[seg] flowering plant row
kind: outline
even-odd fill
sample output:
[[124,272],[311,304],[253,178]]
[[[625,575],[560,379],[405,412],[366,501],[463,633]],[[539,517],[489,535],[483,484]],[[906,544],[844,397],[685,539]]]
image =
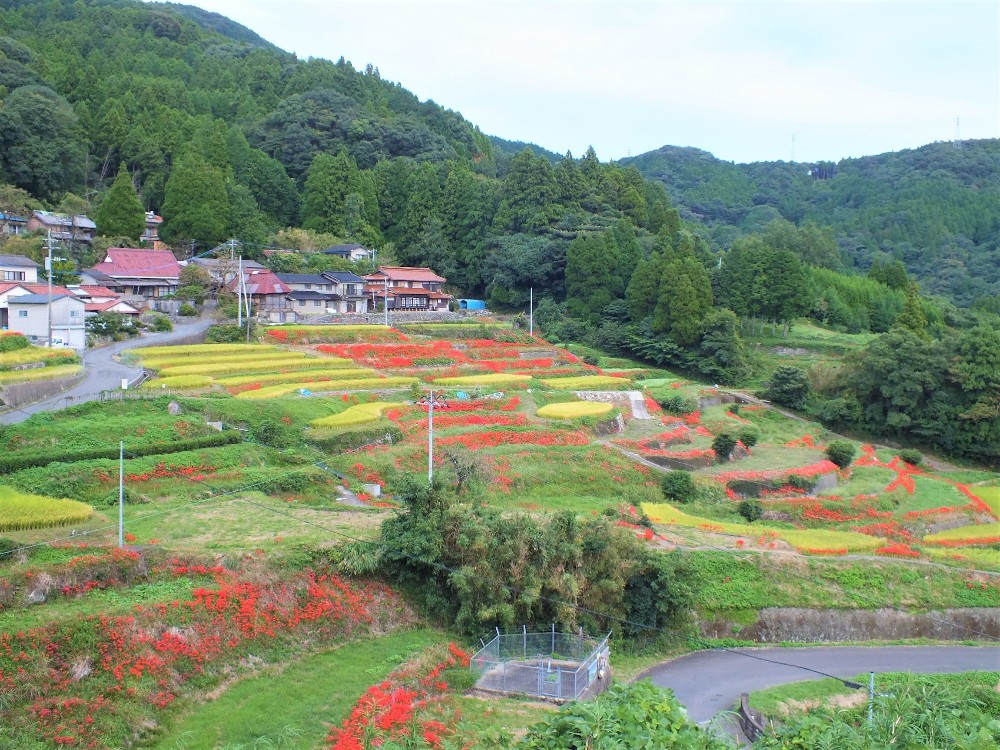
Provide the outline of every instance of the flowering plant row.
[[[194,590],[190,599],[135,607],[127,616],[84,616],[66,624],[56,624],[18,632],[0,634],[0,690],[9,697],[3,712],[6,735],[15,748],[39,743],[80,748],[119,748],[131,740],[132,725],[151,722],[156,713],[169,707],[195,678],[204,687],[230,671],[249,648],[259,649],[279,640],[293,646],[306,640],[330,640],[354,634],[385,618],[401,604],[391,591],[373,583],[358,589],[334,575],[310,571],[282,580],[262,571],[249,559],[240,573],[216,566],[202,568],[212,581]],[[175,561],[164,568],[164,573],[188,576],[202,572],[195,566]]]
[[357,702],[348,717],[337,727],[333,729],[327,739],[329,750],[362,750],[386,746],[440,749],[444,740],[454,737],[456,726],[460,718],[458,711],[449,711],[444,702],[450,688],[445,674],[448,669],[468,668],[470,656],[452,642],[443,655],[435,648],[422,659],[393,672],[381,683],[371,686]]
[[442,445],[460,444],[472,450],[513,445],[564,446],[576,446],[587,445],[589,441],[588,437],[582,433],[556,430],[542,431],[527,431],[522,432],[497,430],[446,437],[439,440]]

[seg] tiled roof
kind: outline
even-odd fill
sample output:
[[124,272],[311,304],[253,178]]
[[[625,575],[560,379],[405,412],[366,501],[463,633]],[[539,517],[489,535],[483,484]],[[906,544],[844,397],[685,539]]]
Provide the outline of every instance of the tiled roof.
[[341,271],[328,271],[323,273],[324,276],[339,283],[357,284],[361,284],[365,283],[365,279],[351,272]]
[[0,265],[24,267],[32,267],[37,268],[40,266],[31,259],[25,256],[18,255],[0,254]]
[[[287,294],[293,292],[292,288],[280,280],[276,274],[269,270],[255,270],[244,274],[245,290],[252,295]],[[226,287],[232,291],[236,291],[239,285],[239,278],[231,281]]]
[[[6,293],[15,288],[22,288],[30,294],[48,295],[48,287],[47,283],[8,282],[0,284],[0,295]],[[52,295],[74,296],[71,290],[64,286],[54,285],[52,288]]]
[[[29,304],[33,305],[42,304],[48,304],[50,297],[46,292],[45,294],[29,294],[12,297],[8,300],[8,304]],[[56,301],[62,299],[69,299],[78,300],[80,299],[70,293],[60,294],[53,292],[52,301]]]
[[92,297],[96,296],[101,297],[107,296],[112,297],[118,297],[117,293],[110,289],[104,286],[94,285],[79,285],[77,288],[86,295]]
[[134,312],[122,311],[123,314],[138,314],[139,310],[132,305],[122,300],[111,300],[111,301],[96,303],[85,303],[85,312],[93,312],[97,313],[104,312],[120,305],[127,306]]
[[170,251],[160,250],[146,250],[123,248],[108,248],[106,260],[94,266],[92,270],[103,273],[115,278],[152,278],[175,279],[179,278],[180,267],[176,259]]
[[364,276],[369,280],[380,280],[387,274],[391,282],[406,281],[431,282],[445,283],[448,280],[443,277],[439,276],[430,269],[425,267],[406,267],[380,266],[377,272]]
[[284,273],[276,273],[277,277],[282,281],[289,284],[297,283],[306,284],[315,284],[326,285],[331,282],[321,274],[306,274]]
[[325,254],[348,255],[354,250],[360,249],[370,253],[368,249],[361,245],[356,243],[352,243],[348,244],[341,244],[333,246],[323,251]]
[[7,214],[3,212],[0,212],[0,222],[8,222],[23,223],[27,223],[28,219],[11,214]]
[[87,229],[96,229],[96,224],[88,217],[81,215],[71,215],[42,211],[34,211],[33,216],[47,226],[75,227]]

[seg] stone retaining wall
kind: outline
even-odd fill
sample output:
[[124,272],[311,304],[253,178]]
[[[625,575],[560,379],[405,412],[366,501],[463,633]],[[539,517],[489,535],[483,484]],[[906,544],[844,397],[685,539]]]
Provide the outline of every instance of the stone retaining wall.
[[0,387],[0,399],[6,407],[16,408],[55,396],[74,386],[83,380],[85,371],[81,371],[80,374],[69,377],[50,380],[10,384]]
[[935,640],[981,640],[985,637],[1000,638],[1000,608],[960,608],[922,613],[901,612],[893,609],[849,610],[790,608],[767,608],[761,610],[756,621],[748,625],[742,625],[722,619],[701,623],[700,628],[703,636],[711,638],[735,638],[763,643],[798,642],[844,642],[878,640],[930,639]]

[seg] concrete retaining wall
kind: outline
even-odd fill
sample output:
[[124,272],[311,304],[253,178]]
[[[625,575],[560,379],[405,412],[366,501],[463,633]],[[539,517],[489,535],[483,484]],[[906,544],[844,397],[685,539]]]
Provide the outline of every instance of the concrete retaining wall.
[[711,638],[735,638],[763,643],[798,642],[843,642],[877,640],[896,640],[924,638],[938,640],[963,640],[989,638],[1000,638],[1000,608],[960,608],[916,614],[906,613],[891,609],[849,610],[790,608],[768,608],[760,611],[756,621],[748,625],[742,625],[722,619],[701,624],[702,635]]
[[76,385],[84,379],[84,370],[81,373],[72,377],[43,381],[10,384],[0,387],[0,399],[6,406],[15,408],[55,396]]

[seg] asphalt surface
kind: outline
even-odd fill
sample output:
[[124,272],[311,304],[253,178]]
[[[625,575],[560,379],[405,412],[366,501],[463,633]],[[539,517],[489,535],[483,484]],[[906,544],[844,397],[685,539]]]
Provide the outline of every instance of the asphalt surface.
[[882,672],[947,673],[973,671],[1000,671],[1000,647],[936,646],[880,646],[876,647],[830,647],[712,650],[696,652],[656,666],[641,675],[659,686],[672,689],[679,702],[687,708],[689,717],[700,723],[708,722],[720,713],[732,710],[738,705],[741,694],[789,683],[822,678],[826,676],[798,668],[805,667],[837,677],[848,678],[871,671]]
[[172,340],[200,332],[212,325],[212,320],[198,320],[192,323],[174,325],[174,330],[170,332],[143,335],[139,338],[117,343],[104,347],[84,350],[82,357],[85,367],[83,380],[71,388],[55,396],[0,414],[0,424],[15,424],[23,421],[36,413],[61,409],[71,405],[97,399],[102,391],[121,389],[121,380],[126,377],[130,382],[141,374],[141,368],[129,367],[114,361],[113,357],[128,349],[132,348],[167,344]]

